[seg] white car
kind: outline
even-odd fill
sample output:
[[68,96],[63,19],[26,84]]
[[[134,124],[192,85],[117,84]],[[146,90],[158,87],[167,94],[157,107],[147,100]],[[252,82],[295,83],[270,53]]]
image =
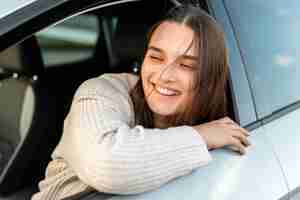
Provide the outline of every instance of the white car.
[[[62,133],[63,121],[68,110],[75,90],[84,80],[108,72],[129,72],[136,73],[141,59],[147,30],[154,22],[174,4],[175,0],[46,0],[10,0],[1,3],[0,10],[0,190],[0,200],[30,199],[31,194],[37,191],[37,182],[42,179],[51,154]],[[247,150],[247,155],[241,156],[226,149],[212,150],[213,163],[196,170],[191,174],[177,179],[156,190],[137,195],[124,196],[95,193],[75,198],[82,200],[117,199],[128,200],[197,200],[295,200],[300,199],[300,157],[297,152],[300,152],[300,41],[300,1],[296,0],[283,1],[279,0],[201,0],[191,2],[197,3],[213,16],[224,27],[230,54],[230,88],[228,92],[230,103],[231,117],[241,125],[250,131],[250,140],[252,144]]]

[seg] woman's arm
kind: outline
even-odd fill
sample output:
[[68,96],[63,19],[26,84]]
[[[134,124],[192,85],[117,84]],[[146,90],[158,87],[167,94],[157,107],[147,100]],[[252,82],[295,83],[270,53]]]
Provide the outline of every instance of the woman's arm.
[[204,141],[198,132],[191,127],[183,126],[165,129],[146,129],[141,126],[137,126],[130,128],[130,102],[125,94],[113,87],[109,81],[105,79],[98,78],[90,80],[84,83],[77,91],[72,104],[70,112],[65,120],[62,152],[62,156],[83,182],[102,192],[121,194],[134,194],[154,189],[175,178],[189,173],[194,169],[208,163],[212,159]]

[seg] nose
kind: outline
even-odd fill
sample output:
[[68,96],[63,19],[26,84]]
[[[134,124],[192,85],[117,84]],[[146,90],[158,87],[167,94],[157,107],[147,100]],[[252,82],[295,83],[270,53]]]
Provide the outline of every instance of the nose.
[[159,78],[164,81],[175,81],[176,66],[176,62],[174,61],[171,62],[162,67],[161,72],[160,70]]

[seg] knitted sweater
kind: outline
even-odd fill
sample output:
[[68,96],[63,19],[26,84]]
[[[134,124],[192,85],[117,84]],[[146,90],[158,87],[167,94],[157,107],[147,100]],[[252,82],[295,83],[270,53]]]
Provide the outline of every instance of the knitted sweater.
[[32,196],[32,200],[56,200],[93,190],[106,193],[121,194],[135,194],[155,189],[173,179],[189,173],[194,169],[207,164],[211,159],[204,140],[196,130],[189,126],[181,126],[164,129],[148,129],[134,123],[134,114],[133,105],[128,91],[133,87],[137,80],[136,75],[124,74],[106,74],[85,81],[76,92],[69,112],[64,122],[64,127],[62,137],[52,156],[53,160],[48,165],[44,179],[39,184],[39,192]]

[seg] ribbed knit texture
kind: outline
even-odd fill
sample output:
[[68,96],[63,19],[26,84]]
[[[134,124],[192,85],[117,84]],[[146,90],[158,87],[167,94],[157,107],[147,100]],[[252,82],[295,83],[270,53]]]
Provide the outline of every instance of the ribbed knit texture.
[[40,192],[33,195],[32,200],[56,200],[65,198],[81,192],[88,192],[95,189],[100,192],[118,194],[135,194],[155,189],[173,179],[189,173],[194,169],[207,164],[212,159],[201,136],[193,127],[185,126],[172,127],[167,129],[147,129],[134,124],[134,114],[133,105],[129,95],[129,91],[137,81],[137,76],[125,74],[107,74],[85,81],[76,92],[69,114],[65,120],[62,138],[52,155],[53,160],[48,165],[45,178],[39,184]]

